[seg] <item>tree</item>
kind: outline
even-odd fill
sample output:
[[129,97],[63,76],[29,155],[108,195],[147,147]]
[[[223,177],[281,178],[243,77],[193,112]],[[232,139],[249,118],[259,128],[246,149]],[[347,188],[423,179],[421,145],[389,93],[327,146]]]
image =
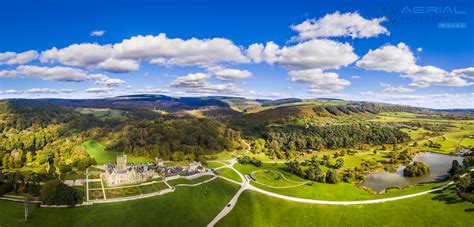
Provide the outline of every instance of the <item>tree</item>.
[[451,177],[455,177],[454,176],[462,174],[464,171],[463,167],[461,166],[457,160],[453,160],[452,165],[452,166],[449,170],[448,172]]
[[173,161],[181,161],[185,160],[185,154],[182,152],[177,152],[173,153],[172,157]]
[[325,182],[328,183],[338,183],[339,181],[339,177],[336,171],[337,170],[331,169],[329,169],[326,173]]
[[79,202],[82,195],[75,189],[66,185],[59,180],[51,180],[44,183],[41,189],[40,194],[40,198],[43,204],[48,205],[73,205]]
[[9,159],[10,155],[8,154],[7,154],[3,156],[2,161],[2,165],[4,169],[9,169]]
[[344,166],[344,159],[342,158],[340,158],[336,160],[335,168],[336,166],[336,168],[340,168]]
[[33,162],[33,157],[32,152],[27,152],[26,157],[26,163],[30,163]]
[[406,177],[411,177],[422,176],[428,174],[429,174],[430,170],[428,165],[427,164],[423,162],[418,162],[416,161],[412,164],[407,165],[403,171],[403,175]]

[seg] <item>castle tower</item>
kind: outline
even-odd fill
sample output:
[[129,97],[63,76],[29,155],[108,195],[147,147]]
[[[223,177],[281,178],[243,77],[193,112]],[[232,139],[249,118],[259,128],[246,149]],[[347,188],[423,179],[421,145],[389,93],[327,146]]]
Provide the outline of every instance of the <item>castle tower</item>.
[[119,155],[121,156],[117,156],[117,163],[116,170],[120,171],[122,170],[126,170],[127,168],[127,156],[125,155]]

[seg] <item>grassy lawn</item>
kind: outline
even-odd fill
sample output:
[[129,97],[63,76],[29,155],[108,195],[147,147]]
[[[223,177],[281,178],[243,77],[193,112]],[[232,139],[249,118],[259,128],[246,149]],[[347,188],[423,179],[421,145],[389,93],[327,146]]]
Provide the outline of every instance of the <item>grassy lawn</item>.
[[430,194],[412,198],[389,202],[376,204],[343,206],[310,204],[292,202],[266,196],[257,192],[250,191],[246,191],[241,195],[235,208],[216,225],[219,226],[474,226],[474,221],[473,216],[474,206],[472,203],[460,201],[455,194],[449,191],[438,194]]
[[202,182],[210,179],[214,177],[210,175],[206,175],[197,178],[191,179],[180,178],[168,181],[167,183],[171,185],[172,186],[179,184],[194,184]]
[[229,168],[223,168],[215,171],[217,174],[224,177],[238,182],[242,182],[242,180],[238,174],[236,172]]
[[155,197],[119,203],[101,204],[76,208],[64,209],[51,209],[34,207],[30,220],[26,224],[23,220],[24,216],[23,203],[17,203],[0,200],[0,225],[5,227],[14,226],[125,226],[205,226],[215,217],[238,190],[238,186],[221,179],[217,179],[204,185],[195,187],[178,187],[175,192]]
[[301,183],[291,182],[282,177],[282,176],[283,175],[278,172],[265,170],[263,171],[257,171],[252,173],[252,176],[256,181],[266,185],[279,187],[292,186],[298,185],[304,182],[305,181],[301,181]]
[[[90,140],[83,143],[84,148],[86,149],[90,156],[96,160],[98,164],[105,164],[112,163],[116,162],[116,157],[121,154],[121,152],[106,150],[105,146],[94,140]],[[148,162],[152,162],[153,160],[149,158],[133,156],[131,155],[127,155],[127,158],[128,162],[135,163]]]
[[212,168],[217,168],[223,166],[223,164],[218,162],[216,162],[208,161],[207,164],[207,168],[211,169]]
[[165,183],[161,182],[159,183],[158,183],[142,186],[139,187],[140,192],[143,194],[151,193],[160,191],[168,188],[168,187]]

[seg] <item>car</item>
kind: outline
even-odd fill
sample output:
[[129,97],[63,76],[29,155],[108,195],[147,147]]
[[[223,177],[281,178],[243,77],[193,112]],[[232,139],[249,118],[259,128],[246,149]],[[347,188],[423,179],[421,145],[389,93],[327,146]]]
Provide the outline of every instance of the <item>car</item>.
[[231,205],[230,202],[227,206],[228,207],[232,206]]

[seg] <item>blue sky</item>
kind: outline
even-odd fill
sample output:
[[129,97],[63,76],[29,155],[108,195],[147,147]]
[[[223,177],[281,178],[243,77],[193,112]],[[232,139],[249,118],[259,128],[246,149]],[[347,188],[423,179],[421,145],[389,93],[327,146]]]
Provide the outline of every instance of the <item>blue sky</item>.
[[178,96],[215,95],[230,95],[254,98],[277,98],[290,97],[313,98],[323,97],[386,102],[436,108],[474,108],[474,60],[473,1],[275,1],[270,4],[265,1],[44,1],[1,1],[0,6],[0,17],[2,32],[0,39],[0,98],[41,98],[48,97],[71,98],[90,98],[141,93],[159,93]]

